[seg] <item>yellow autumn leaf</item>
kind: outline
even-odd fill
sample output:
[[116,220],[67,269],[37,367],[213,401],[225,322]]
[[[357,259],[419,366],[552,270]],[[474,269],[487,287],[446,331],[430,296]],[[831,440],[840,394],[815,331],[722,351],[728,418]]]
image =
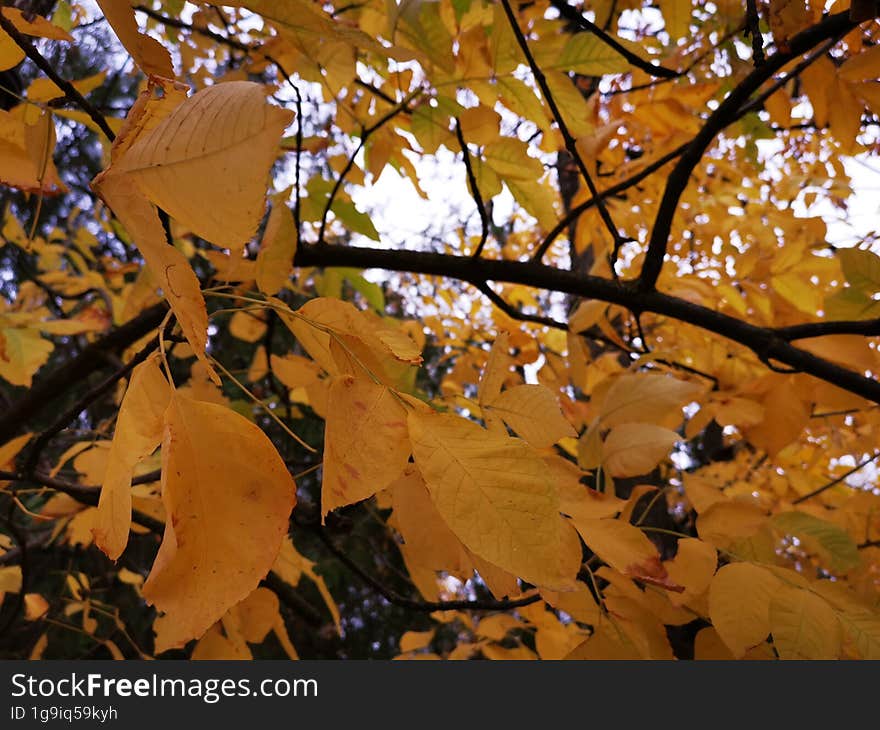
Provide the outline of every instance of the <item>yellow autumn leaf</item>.
[[235,615],[237,628],[246,642],[256,644],[262,643],[278,621],[279,615],[279,600],[276,594],[268,588],[258,587],[243,600],[229,610],[228,615]]
[[0,70],[6,70],[11,69],[18,65],[25,57],[24,51],[21,48],[5,31],[0,30]]
[[769,621],[774,645],[781,659],[796,660],[829,660],[838,659],[841,651],[842,631],[836,613],[824,599],[809,590],[783,584],[773,594],[769,609]]
[[28,593],[24,595],[25,618],[28,621],[35,621],[43,617],[49,610],[49,603],[43,596],[38,593]]
[[585,474],[575,464],[557,455],[552,455],[543,458],[556,485],[560,500],[560,512],[573,518],[596,519],[613,517],[622,510],[626,503],[612,494],[597,491],[581,483],[581,477]]
[[557,398],[548,388],[542,385],[522,384],[506,390],[484,406],[499,414],[507,425],[521,437],[537,448],[548,448],[564,437],[575,437],[577,433],[561,412]]
[[45,110],[33,119],[26,115],[26,105],[21,105],[10,111],[0,110],[0,182],[23,191],[51,195],[67,192],[67,188],[60,178],[53,159],[56,137],[52,115]]
[[292,119],[292,113],[266,103],[264,87],[250,82],[230,82],[202,89],[175,108],[153,128],[143,129],[105,173],[125,176],[132,180],[144,196],[197,235],[223,248],[239,251],[255,232],[264,211],[268,172],[276,157],[282,132]]
[[536,585],[569,590],[579,565],[579,560],[572,566],[559,564],[567,536],[564,531],[567,527],[559,513],[559,499],[541,458],[523,441],[488,432],[476,424],[451,414],[425,413],[413,409],[407,417],[415,461],[424,478],[433,502],[446,523],[467,548],[480,557]]
[[265,334],[267,327],[266,323],[259,314],[239,310],[234,313],[230,319],[228,328],[230,333],[236,338],[245,342],[254,343],[261,339]]
[[671,590],[682,591],[682,587],[671,581],[654,545],[638,527],[618,519],[594,519],[576,518],[571,521],[588,547],[606,563],[623,575]]
[[741,658],[749,648],[765,640],[770,632],[770,604],[781,583],[773,573],[755,564],[739,562],[726,565],[719,570],[710,584],[708,597],[710,618],[718,634],[737,659]]
[[162,439],[165,412],[171,397],[171,389],[161,370],[158,355],[153,355],[133,370],[129,385],[121,404],[112,443],[110,449],[94,526],[92,531],[96,545],[112,560],[117,560],[126,547],[131,521],[132,500],[131,483],[136,465],[158,447]]
[[676,41],[681,38],[688,36],[689,32],[689,25],[692,9],[691,0],[660,0],[659,5],[664,18],[666,30],[672,40]]
[[625,423],[664,423],[671,413],[680,414],[680,407],[694,399],[705,390],[703,386],[677,379],[670,376],[637,373],[621,375],[616,379],[606,393],[601,405],[600,420],[602,427],[606,428]]
[[222,624],[218,623],[213,626],[202,636],[194,647],[190,658],[194,661],[234,661],[251,660],[253,657],[248,645],[237,636],[231,636],[223,633]]
[[[501,330],[492,345],[478,384],[477,397],[481,407],[498,397],[505,382],[509,375],[513,361],[510,355],[509,332]],[[488,429],[494,431],[503,430],[503,424],[499,423],[498,418],[488,409],[483,409],[483,416]]]
[[[14,471],[14,465],[15,459],[24,447],[32,437],[33,433],[27,433],[10,439],[0,447],[0,470]],[[0,488],[2,488],[2,482],[0,482]]]
[[403,538],[406,547],[408,560],[420,566],[434,570],[442,570],[461,575],[469,575],[473,568],[464,547],[438,512],[431,499],[422,475],[414,465],[409,465],[402,476],[389,486],[392,498],[394,524]]
[[321,496],[322,516],[339,507],[366,499],[387,486],[402,473],[410,455],[410,447],[406,437],[406,410],[399,399],[391,389],[364,378],[342,375],[332,379],[329,391],[325,434]]
[[839,78],[851,82],[874,80],[880,78],[880,47],[875,45],[865,49],[857,55],[851,57],[842,64],[838,71]]
[[793,36],[810,22],[811,18],[807,8],[805,0],[770,0],[768,19],[770,28],[777,43],[784,48],[787,44],[788,39]]
[[479,145],[488,145],[499,138],[501,117],[495,110],[482,105],[463,110],[458,118],[462,133],[467,143]]
[[113,176],[93,185],[114,212],[127,231],[134,236],[140,251],[147,265],[162,287],[163,292],[186,338],[197,357],[204,362],[208,373],[218,385],[219,379],[205,354],[208,322],[207,311],[198,280],[187,259],[179,250],[168,244],[156,210],[141,194],[132,180],[124,176]]
[[569,660],[638,660],[644,658],[633,642],[611,619],[606,619],[599,622],[591,636],[572,650],[565,658]]
[[6,566],[0,567],[0,597],[4,593],[8,592],[12,593],[16,593],[20,592],[22,584],[22,575],[21,566]]
[[104,16],[115,32],[122,44],[145,74],[173,78],[174,72],[171,58],[167,50],[155,39],[139,32],[132,5],[128,0],[97,0]]
[[675,431],[648,423],[623,423],[613,428],[603,442],[602,449],[603,466],[610,475],[616,477],[631,477],[649,473],[656,466],[669,455],[670,450],[681,437]]
[[573,333],[579,333],[591,328],[599,322],[608,306],[605,302],[590,299],[582,301],[569,318],[568,323],[569,331]]
[[415,343],[410,335],[402,329],[381,328],[376,330],[376,334],[378,338],[388,349],[396,360],[412,365],[420,365],[423,361],[420,347]]
[[280,356],[272,354],[269,361],[273,372],[284,385],[291,389],[314,384],[320,382],[321,368],[313,361],[303,356],[293,355]]
[[276,295],[288,281],[293,268],[293,259],[296,253],[297,243],[297,231],[290,211],[279,196],[274,201],[263,235],[256,262],[256,282],[261,292],[268,295]]
[[750,502],[735,500],[720,500],[709,506],[698,515],[696,526],[700,538],[720,549],[726,549],[736,542],[754,536],[768,521],[767,513],[761,508]]
[[697,598],[706,592],[714,576],[717,565],[717,553],[714,547],[700,540],[692,538],[684,538],[677,541],[677,551],[675,557],[671,560],[663,562],[670,579],[685,588],[684,592],[677,594],[669,594],[670,601],[677,606],[683,605]]
[[[47,360],[54,348],[53,343],[41,337],[38,331],[28,328],[6,327],[0,329],[0,377],[13,385],[30,387],[33,376]],[[2,326],[2,318],[0,318],[0,326]]]
[[315,584],[333,619],[337,632],[341,632],[341,621],[338,607],[322,576],[314,570],[315,563],[309,560],[297,551],[288,535],[283,541],[277,557],[272,569],[279,577],[293,587],[297,587],[303,575],[307,577]]
[[290,513],[296,501],[295,484],[274,446],[256,425],[224,406],[196,401],[174,393],[166,412],[162,454],[162,497],[168,517],[162,544],[143,588],[144,598],[162,612],[162,631],[156,645],[157,654],[200,636],[227,611],[253,591],[274,563],[287,530]]
[[434,630],[426,631],[408,631],[403,634],[400,639],[399,646],[401,652],[412,652],[429,646],[435,634]]
[[310,300],[292,315],[279,308],[280,317],[315,362],[331,375],[346,374],[376,378],[390,387],[405,388],[414,373],[413,353],[418,349],[406,333],[400,332],[393,337],[388,335],[388,328],[379,320],[347,303],[335,298],[321,297]]

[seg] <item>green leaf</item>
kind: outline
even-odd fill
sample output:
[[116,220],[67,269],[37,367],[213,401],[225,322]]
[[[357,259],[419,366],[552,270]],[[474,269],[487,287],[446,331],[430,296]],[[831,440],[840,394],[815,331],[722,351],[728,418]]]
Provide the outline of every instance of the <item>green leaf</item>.
[[72,10],[70,4],[64,0],[59,0],[51,19],[51,22],[56,25],[67,31],[71,30],[73,26]]
[[342,268],[337,270],[345,278],[355,291],[362,295],[369,305],[377,312],[383,312],[385,307],[385,300],[383,290],[378,284],[369,281],[364,278],[360,270],[352,268]]
[[436,105],[425,103],[418,107],[412,114],[410,130],[425,153],[434,154],[440,145],[447,144],[453,137],[450,127],[450,118],[459,114],[464,110],[457,102],[441,96],[435,99]]
[[826,317],[831,320],[857,320],[874,318],[880,315],[880,302],[872,299],[861,290],[853,287],[849,287],[840,290],[829,296],[825,297],[823,307]]
[[837,253],[844,275],[851,286],[867,294],[871,294],[880,291],[880,257],[871,251],[852,248],[839,250]]
[[381,239],[368,214],[358,211],[353,202],[346,200],[338,199],[334,201],[331,209],[340,221],[344,224],[353,232],[358,233],[376,241]]
[[596,75],[622,73],[628,70],[629,65],[626,59],[593,34],[585,33],[579,33],[571,36],[556,61],[549,68],[576,72],[585,75]]
[[771,521],[773,526],[778,530],[796,537],[814,541],[830,560],[831,568],[836,571],[846,571],[861,564],[857,545],[845,530],[831,523],[803,512],[793,511],[775,515]]

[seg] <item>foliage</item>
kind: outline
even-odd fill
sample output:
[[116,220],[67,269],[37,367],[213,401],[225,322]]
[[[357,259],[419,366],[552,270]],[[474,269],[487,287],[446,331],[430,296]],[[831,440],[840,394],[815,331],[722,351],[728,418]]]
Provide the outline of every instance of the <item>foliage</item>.
[[0,10],[2,237],[0,241],[0,502],[0,636],[9,657],[358,657],[530,659],[880,658],[880,493],[876,487],[880,265],[872,232],[842,246],[837,233],[855,197],[846,164],[878,155],[880,32],[871,2],[682,0],[568,3],[564,0],[408,0],[399,3],[242,0],[221,6],[167,0],[133,8],[127,0],[59,1]]

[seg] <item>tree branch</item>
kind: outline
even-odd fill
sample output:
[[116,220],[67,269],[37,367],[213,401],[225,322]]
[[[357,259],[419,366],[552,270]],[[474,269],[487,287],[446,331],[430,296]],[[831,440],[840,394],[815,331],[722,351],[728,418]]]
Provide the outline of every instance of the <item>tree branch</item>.
[[880,382],[867,377],[796,347],[777,334],[774,330],[757,326],[695,303],[654,290],[640,289],[634,281],[628,285],[602,278],[559,269],[530,262],[480,259],[426,252],[326,245],[303,247],[297,251],[294,262],[297,266],[376,268],[393,271],[442,276],[470,283],[479,287],[489,281],[518,284],[605,301],[634,311],[655,313],[702,328],[738,343],[751,350],[764,362],[775,362],[821,379],[873,402],[880,403]]
[[820,487],[812,491],[793,500],[791,504],[799,504],[818,495],[844,481],[849,477],[856,473],[869,464],[877,460],[880,455],[880,451],[877,451],[871,456],[862,461],[839,477],[832,480]]
[[677,211],[679,202],[693,172],[717,134],[738,118],[738,112],[752,94],[756,91],[774,74],[791,61],[820,43],[856,27],[856,23],[850,20],[849,11],[844,11],[823,20],[792,38],[786,51],[777,51],[763,64],[754,70],[726,97],[709,117],[698,134],[691,142],[670,174],[655,219],[639,282],[642,289],[651,291],[655,286],[663,265],[673,220]]
[[75,358],[58,366],[55,370],[37,382],[0,417],[0,444],[22,431],[31,420],[41,413],[57,398],[81,380],[106,366],[106,355],[118,353],[128,347],[160,325],[167,311],[166,302],[160,302],[143,311],[139,315],[90,344]]
[[334,556],[365,583],[378,593],[390,603],[407,609],[428,612],[448,610],[507,610],[532,604],[542,599],[541,595],[537,593],[522,598],[510,600],[463,600],[429,601],[412,599],[398,594],[388,588],[374,578],[349,557],[344,551],[340,550],[324,532],[320,526],[315,526],[314,531],[320,540]]
[[455,118],[455,130],[458,142],[461,147],[468,180],[472,195],[477,208],[481,223],[481,238],[477,246],[472,255],[474,257],[480,257],[488,237],[489,229],[489,221],[485,205],[478,187],[471,160],[469,151],[461,129],[459,118]]
[[875,319],[846,321],[826,321],[798,324],[774,329],[776,335],[787,341],[832,335],[859,335],[869,337],[880,336],[880,317]]
[[500,0],[512,30],[523,53],[563,138],[566,149],[578,168],[598,209],[602,221],[612,237],[613,244],[612,263],[611,269],[614,274],[613,258],[627,239],[621,235],[611,217],[603,197],[599,193],[573,137],[555,100],[544,75],[533,55],[508,0]]
[[632,176],[608,188],[600,193],[598,197],[593,197],[574,207],[568,212],[546,236],[532,257],[533,261],[538,262],[542,259],[554,241],[576,220],[587,210],[596,205],[598,200],[619,195],[642,181],[682,154],[687,148],[689,143],[685,143],[657,159]]
[[7,33],[32,62],[45,73],[47,77],[63,91],[67,100],[81,108],[98,126],[111,142],[115,140],[115,134],[108,124],[104,116],[68,81],[59,76],[52,66],[26,38],[21,34],[10,20],[0,13],[0,28]]
[[652,64],[627,48],[604,30],[584,17],[578,10],[570,6],[563,0],[550,0],[550,5],[559,12],[561,17],[577,25],[580,30],[591,33],[626,59],[629,64],[657,78],[674,79],[679,77],[683,74],[661,66]]

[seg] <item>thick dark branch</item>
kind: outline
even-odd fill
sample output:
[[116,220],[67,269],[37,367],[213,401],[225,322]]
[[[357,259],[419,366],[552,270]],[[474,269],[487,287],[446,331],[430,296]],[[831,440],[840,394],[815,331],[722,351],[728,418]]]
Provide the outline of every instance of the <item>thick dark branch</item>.
[[822,42],[846,32],[857,25],[850,20],[848,10],[828,17],[794,37],[786,50],[775,53],[766,62],[754,70],[727,96],[710,116],[700,131],[690,144],[668,177],[666,187],[656,216],[640,278],[640,286],[646,290],[653,289],[661,272],[673,221],[682,195],[693,171],[698,165],[717,134],[739,117],[739,111],[753,93],[785,65]]
[[623,181],[604,190],[597,197],[593,197],[572,208],[547,235],[533,255],[533,260],[537,262],[541,260],[551,245],[577,218],[590,208],[596,205],[598,200],[619,195],[642,181],[682,154],[688,146],[687,142],[647,165],[642,170]]
[[94,372],[106,366],[106,355],[118,353],[133,344],[160,325],[167,311],[167,304],[161,302],[143,311],[136,317],[87,346],[77,357],[59,366],[51,373],[39,380],[0,417],[0,444],[22,431],[31,420],[49,407],[54,400]]
[[880,319],[869,319],[867,320],[843,321],[826,321],[807,323],[776,328],[774,332],[781,338],[789,341],[831,335],[859,335],[869,337],[880,336]]
[[488,281],[517,284],[610,302],[636,312],[651,312],[693,325],[736,342],[751,350],[764,362],[773,362],[816,377],[876,403],[880,403],[880,383],[794,346],[771,329],[759,327],[726,314],[655,290],[646,290],[602,278],[549,267],[533,262],[479,259],[435,253],[327,245],[299,248],[294,260],[297,266],[374,268],[447,277],[470,283],[480,288]]
[[72,83],[60,77],[53,67],[39,52],[28,39],[23,36],[9,19],[0,13],[0,28],[7,33],[32,62],[40,68],[52,82],[63,91],[67,100],[76,105],[88,115],[104,133],[111,142],[115,139],[115,135],[102,114],[74,87]]
[[747,9],[746,14],[746,35],[750,35],[753,53],[753,62],[756,67],[763,65],[765,58],[763,50],[763,40],[759,25],[760,21],[757,8],[756,0],[747,0],[746,5]]
[[598,26],[587,19],[576,9],[567,4],[564,0],[550,0],[550,5],[556,9],[564,19],[576,25],[580,30],[591,33],[626,59],[629,64],[655,77],[670,79],[678,78],[681,74],[665,67],[652,64],[627,48],[611,35]]
[[[0,471],[0,479],[34,484],[46,487],[68,495],[81,504],[92,506],[97,506],[100,495],[100,487],[86,486],[38,473],[31,475],[20,474],[12,472]],[[132,521],[160,535],[164,532],[165,527],[163,522],[133,509],[132,514]]]

